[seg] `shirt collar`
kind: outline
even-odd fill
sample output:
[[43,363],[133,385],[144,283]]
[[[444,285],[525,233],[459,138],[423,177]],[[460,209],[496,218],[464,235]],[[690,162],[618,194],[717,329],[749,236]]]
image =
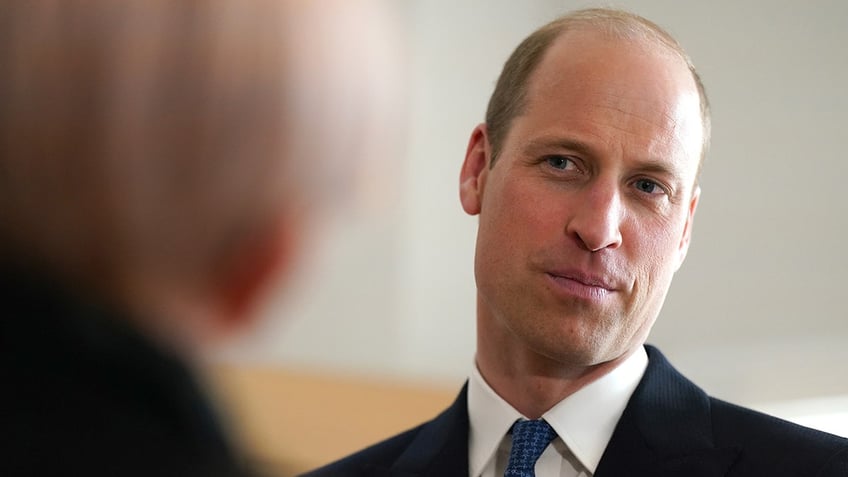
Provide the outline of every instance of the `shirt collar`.
[[[648,358],[643,346],[613,370],[559,402],[542,416],[554,429],[570,450],[589,471],[594,474],[602,455],[629,400],[643,375],[648,363]],[[470,423],[469,446],[469,464],[470,476],[477,476],[494,456],[503,438],[516,420],[525,417],[499,396],[486,382],[475,365],[472,369],[468,392],[468,408]]]
[[472,369],[468,391],[468,408],[470,425],[469,434],[469,457],[470,477],[479,476],[488,462],[493,458],[501,441],[515,421],[523,416],[495,392],[482,377],[475,363]]

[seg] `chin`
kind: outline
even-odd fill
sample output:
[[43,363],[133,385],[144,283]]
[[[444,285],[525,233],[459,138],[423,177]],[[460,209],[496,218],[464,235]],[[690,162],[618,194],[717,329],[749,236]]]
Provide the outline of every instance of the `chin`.
[[550,341],[551,335],[546,335],[533,346],[537,353],[542,355],[560,364],[572,366],[591,365],[596,364],[600,361],[598,349],[591,344],[578,340],[574,340],[572,336],[567,339],[556,339],[556,341]]
[[566,332],[557,336],[553,332],[538,337],[535,348],[539,353],[558,363],[573,366],[596,366],[619,358],[630,351],[623,346],[619,346],[611,343],[602,336],[597,336],[591,333],[581,334],[577,332]]

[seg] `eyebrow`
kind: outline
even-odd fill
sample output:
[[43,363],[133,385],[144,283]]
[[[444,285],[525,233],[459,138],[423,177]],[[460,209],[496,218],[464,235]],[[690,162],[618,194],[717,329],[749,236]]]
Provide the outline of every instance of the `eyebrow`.
[[523,149],[525,154],[547,149],[566,149],[582,155],[591,156],[597,156],[596,152],[594,148],[585,142],[569,138],[547,137],[533,138],[527,143]]

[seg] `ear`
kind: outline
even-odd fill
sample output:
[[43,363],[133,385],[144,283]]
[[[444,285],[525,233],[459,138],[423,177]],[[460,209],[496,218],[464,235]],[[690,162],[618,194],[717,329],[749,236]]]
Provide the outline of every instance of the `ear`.
[[221,334],[230,334],[240,329],[249,327],[257,316],[256,309],[262,302],[265,293],[273,289],[272,285],[278,285],[291,270],[300,239],[300,228],[297,220],[288,216],[279,218],[276,222],[255,232],[256,233],[240,242],[223,268],[221,278],[213,288],[213,301],[219,305],[218,323],[214,324]]
[[695,186],[695,189],[693,190],[692,197],[689,204],[687,217],[680,243],[678,253],[678,261],[676,269],[679,269],[683,263],[687,255],[691,239],[691,232],[695,213],[698,205],[701,192],[700,186]]
[[486,124],[484,123],[475,127],[470,138],[460,176],[460,199],[464,211],[470,215],[477,215],[481,211],[483,192],[489,166],[490,150]]

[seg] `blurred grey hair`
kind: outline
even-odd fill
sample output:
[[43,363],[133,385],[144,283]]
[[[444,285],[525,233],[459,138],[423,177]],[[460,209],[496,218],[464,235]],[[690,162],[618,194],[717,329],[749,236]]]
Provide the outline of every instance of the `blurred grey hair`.
[[146,274],[168,280],[210,280],[234,245],[249,241],[287,202],[296,203],[295,189],[303,182],[285,158],[287,145],[286,53],[283,2],[250,0],[113,1],[105,0],[9,0],[0,5],[0,189],[0,258],[7,261],[25,261],[96,287],[120,286],[132,274]]

